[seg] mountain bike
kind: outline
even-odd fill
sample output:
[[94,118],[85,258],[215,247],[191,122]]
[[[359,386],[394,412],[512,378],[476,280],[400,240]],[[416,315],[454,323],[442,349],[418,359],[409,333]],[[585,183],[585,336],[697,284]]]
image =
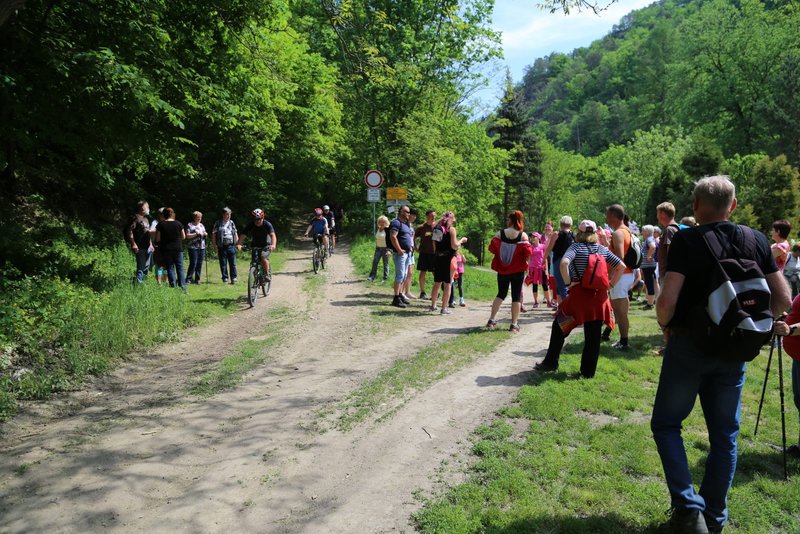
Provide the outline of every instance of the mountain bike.
[[314,236],[314,249],[312,257],[312,263],[315,275],[319,270],[320,268],[325,269],[325,262],[327,255],[327,251],[323,241],[322,234],[318,234]]
[[271,288],[272,273],[270,265],[269,271],[265,271],[261,262],[261,254],[265,247],[258,247],[252,249],[251,261],[249,269],[247,291],[247,297],[251,307],[253,308],[258,297],[259,288],[264,298],[269,295]]

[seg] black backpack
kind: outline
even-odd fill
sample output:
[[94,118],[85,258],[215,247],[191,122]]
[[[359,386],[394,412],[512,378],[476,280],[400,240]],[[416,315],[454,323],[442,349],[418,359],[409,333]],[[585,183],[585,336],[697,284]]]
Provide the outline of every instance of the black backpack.
[[632,269],[636,269],[640,268],[643,258],[640,239],[629,230],[628,231],[630,238],[630,245],[624,256],[623,261],[628,268]]
[[712,275],[708,295],[701,309],[693,310],[692,322],[696,341],[706,354],[734,361],[751,361],[759,354],[760,350],[769,340],[772,334],[773,316],[770,307],[771,294],[765,277],[757,262],[757,245],[753,230],[740,224],[736,232],[741,234],[741,247],[730,241],[723,244],[714,230],[704,232],[703,237],[713,257],[717,259]]

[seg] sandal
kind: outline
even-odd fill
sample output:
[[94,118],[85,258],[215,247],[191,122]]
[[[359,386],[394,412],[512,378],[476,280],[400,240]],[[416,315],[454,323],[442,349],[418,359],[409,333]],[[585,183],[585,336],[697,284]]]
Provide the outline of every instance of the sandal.
[[497,321],[491,319],[487,322],[486,327],[487,328],[495,328],[497,325]]
[[509,328],[509,331],[513,333],[519,333],[520,331],[520,327],[518,324],[512,323]]
[[525,313],[528,312],[528,309],[523,306],[521,306],[520,311],[521,313]]

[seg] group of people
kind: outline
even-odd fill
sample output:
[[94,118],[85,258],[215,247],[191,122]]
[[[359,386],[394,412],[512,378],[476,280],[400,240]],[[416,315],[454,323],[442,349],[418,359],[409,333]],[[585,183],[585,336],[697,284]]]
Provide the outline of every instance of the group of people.
[[[169,207],[158,208],[154,219],[150,221],[150,210],[148,201],[141,200],[137,203],[135,215],[125,227],[125,237],[136,259],[135,279],[141,285],[150,269],[155,270],[157,282],[161,285],[165,276],[170,287],[178,287],[185,291],[187,284],[200,284],[203,264],[205,260],[208,234],[202,220],[204,215],[198,211],[192,212],[192,221],[185,226],[177,220],[175,210]],[[250,237],[253,254],[258,254],[265,271],[269,272],[269,255],[277,247],[277,238],[273,225],[266,220],[263,210],[257,208],[251,212],[252,219],[240,233],[231,217],[232,209],[225,207],[212,229],[211,240],[217,249],[222,282],[235,284],[237,280],[236,251],[241,249],[246,237]],[[188,269],[184,274],[184,241],[187,245],[189,261]]]
[[[406,205],[399,208],[396,218],[391,223],[385,215],[378,218],[375,239],[375,250],[369,280],[375,281],[379,263],[383,260],[383,280],[389,277],[388,258],[392,258],[395,270],[392,305],[404,309],[414,297],[411,292],[411,288],[415,266],[419,273],[420,300],[430,299],[429,310],[444,315],[450,314],[455,304],[455,288],[459,290],[459,305],[465,306],[463,283],[465,258],[460,249],[467,241],[466,237],[458,238],[455,213],[447,211],[437,220],[436,210],[427,210],[425,222],[415,227],[418,211]],[[430,297],[425,291],[428,272],[434,274]],[[440,309],[437,302],[441,291],[442,297]],[[418,259],[414,258],[418,251]]]

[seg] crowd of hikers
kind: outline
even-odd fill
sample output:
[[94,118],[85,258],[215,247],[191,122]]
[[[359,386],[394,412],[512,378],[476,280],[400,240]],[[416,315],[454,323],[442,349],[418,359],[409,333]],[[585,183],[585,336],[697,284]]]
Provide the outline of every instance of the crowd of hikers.
[[[629,310],[636,293],[645,295],[638,301],[644,310],[655,310],[656,320],[663,333],[661,370],[650,422],[671,498],[671,516],[665,525],[667,532],[721,532],[728,520],[727,496],[736,468],[741,396],[745,377],[745,362],[752,360],[766,343],[781,343],[792,359],[793,400],[800,413],[800,246],[790,241],[791,225],[786,219],[773,222],[769,239],[762,233],[728,220],[736,207],[735,186],[726,175],[702,178],[694,185],[692,213],[677,221],[675,206],[668,201],[657,205],[654,224],[636,225],[619,203],[607,206],[603,225],[585,218],[574,227],[571,215],[560,217],[557,230],[549,220],[540,231],[526,232],[523,212],[515,210],[508,214],[503,228],[493,235],[488,248],[499,286],[485,327],[498,328],[498,312],[511,291],[510,332],[520,333],[520,315],[543,304],[554,317],[545,357],[533,367],[536,374],[557,372],[565,340],[574,328],[583,326],[584,338],[578,377],[589,380],[595,376],[602,343],[618,332],[611,350],[630,350]],[[389,278],[389,258],[394,266],[392,306],[405,309],[415,298],[410,291],[416,266],[421,300],[429,300],[428,310],[447,316],[457,305],[466,306],[463,283],[466,259],[461,250],[468,238],[458,236],[455,213],[447,211],[439,218],[435,210],[426,210],[424,223],[416,225],[417,209],[401,205],[394,220],[379,216],[369,281],[375,281],[381,261],[384,282]],[[171,208],[160,208],[150,223],[148,202],[142,201],[123,233],[136,258],[136,280],[141,284],[152,265],[158,281],[185,289],[185,283],[200,283],[208,234],[199,211],[184,228]],[[217,248],[223,282],[237,283],[236,252],[248,235],[265,262],[277,242],[275,231],[260,209],[252,211],[252,220],[240,233],[231,219],[231,210],[225,207],[212,229],[211,241]],[[680,430],[699,396],[711,442],[702,482],[698,490],[693,483]],[[316,209],[305,232],[325,241],[334,239],[336,224],[331,209]],[[183,273],[183,242],[188,242],[189,269]],[[788,447],[783,453],[800,458],[800,443]],[[531,287],[530,309],[524,306],[524,287]],[[429,273],[432,277],[430,294],[425,293]]]
[[[553,312],[549,344],[544,359],[533,367],[536,373],[557,372],[564,342],[573,329],[583,326],[584,340],[578,377],[588,379],[595,377],[602,342],[610,340],[615,328],[619,335],[611,350],[629,351],[630,326],[628,315],[634,294],[643,292],[642,310],[656,310],[656,320],[663,333],[664,345],[655,351],[663,361],[652,414],[651,427],[671,497],[671,513],[664,530],[683,533],[721,532],[728,521],[727,495],[735,474],[741,398],[747,361],[753,360],[766,343],[781,343],[792,358],[793,399],[800,413],[800,244],[790,243],[791,223],[779,219],[772,224],[770,240],[762,233],[728,220],[736,207],[735,186],[726,175],[701,178],[693,189],[693,213],[678,220],[672,202],[658,204],[653,223],[640,227],[628,217],[620,203],[606,207],[604,225],[585,219],[574,228],[571,215],[561,217],[557,229],[548,221],[541,232],[526,232],[523,212],[509,212],[504,227],[492,237],[489,246],[498,287],[486,328],[497,328],[500,307],[511,291],[511,332],[520,333],[519,317],[524,313],[524,286],[532,287],[532,309],[542,304]],[[384,215],[379,218],[370,281],[375,280],[381,260],[384,280],[389,276],[387,261],[391,256],[395,267],[392,306],[403,308],[412,302],[411,283],[415,263],[419,274],[420,299],[430,298],[429,309],[447,315],[455,305],[452,293],[456,284],[462,289],[464,257],[460,250],[467,240],[457,236],[455,213],[448,211],[438,220],[435,211],[427,210],[425,224],[414,226],[417,210],[404,205],[391,223]],[[697,491],[693,483],[680,430],[699,396],[711,441],[703,481]],[[785,453],[800,459],[800,443],[786,448]],[[430,297],[425,293],[426,272],[434,276]],[[441,288],[443,296],[439,309],[438,294]]]

